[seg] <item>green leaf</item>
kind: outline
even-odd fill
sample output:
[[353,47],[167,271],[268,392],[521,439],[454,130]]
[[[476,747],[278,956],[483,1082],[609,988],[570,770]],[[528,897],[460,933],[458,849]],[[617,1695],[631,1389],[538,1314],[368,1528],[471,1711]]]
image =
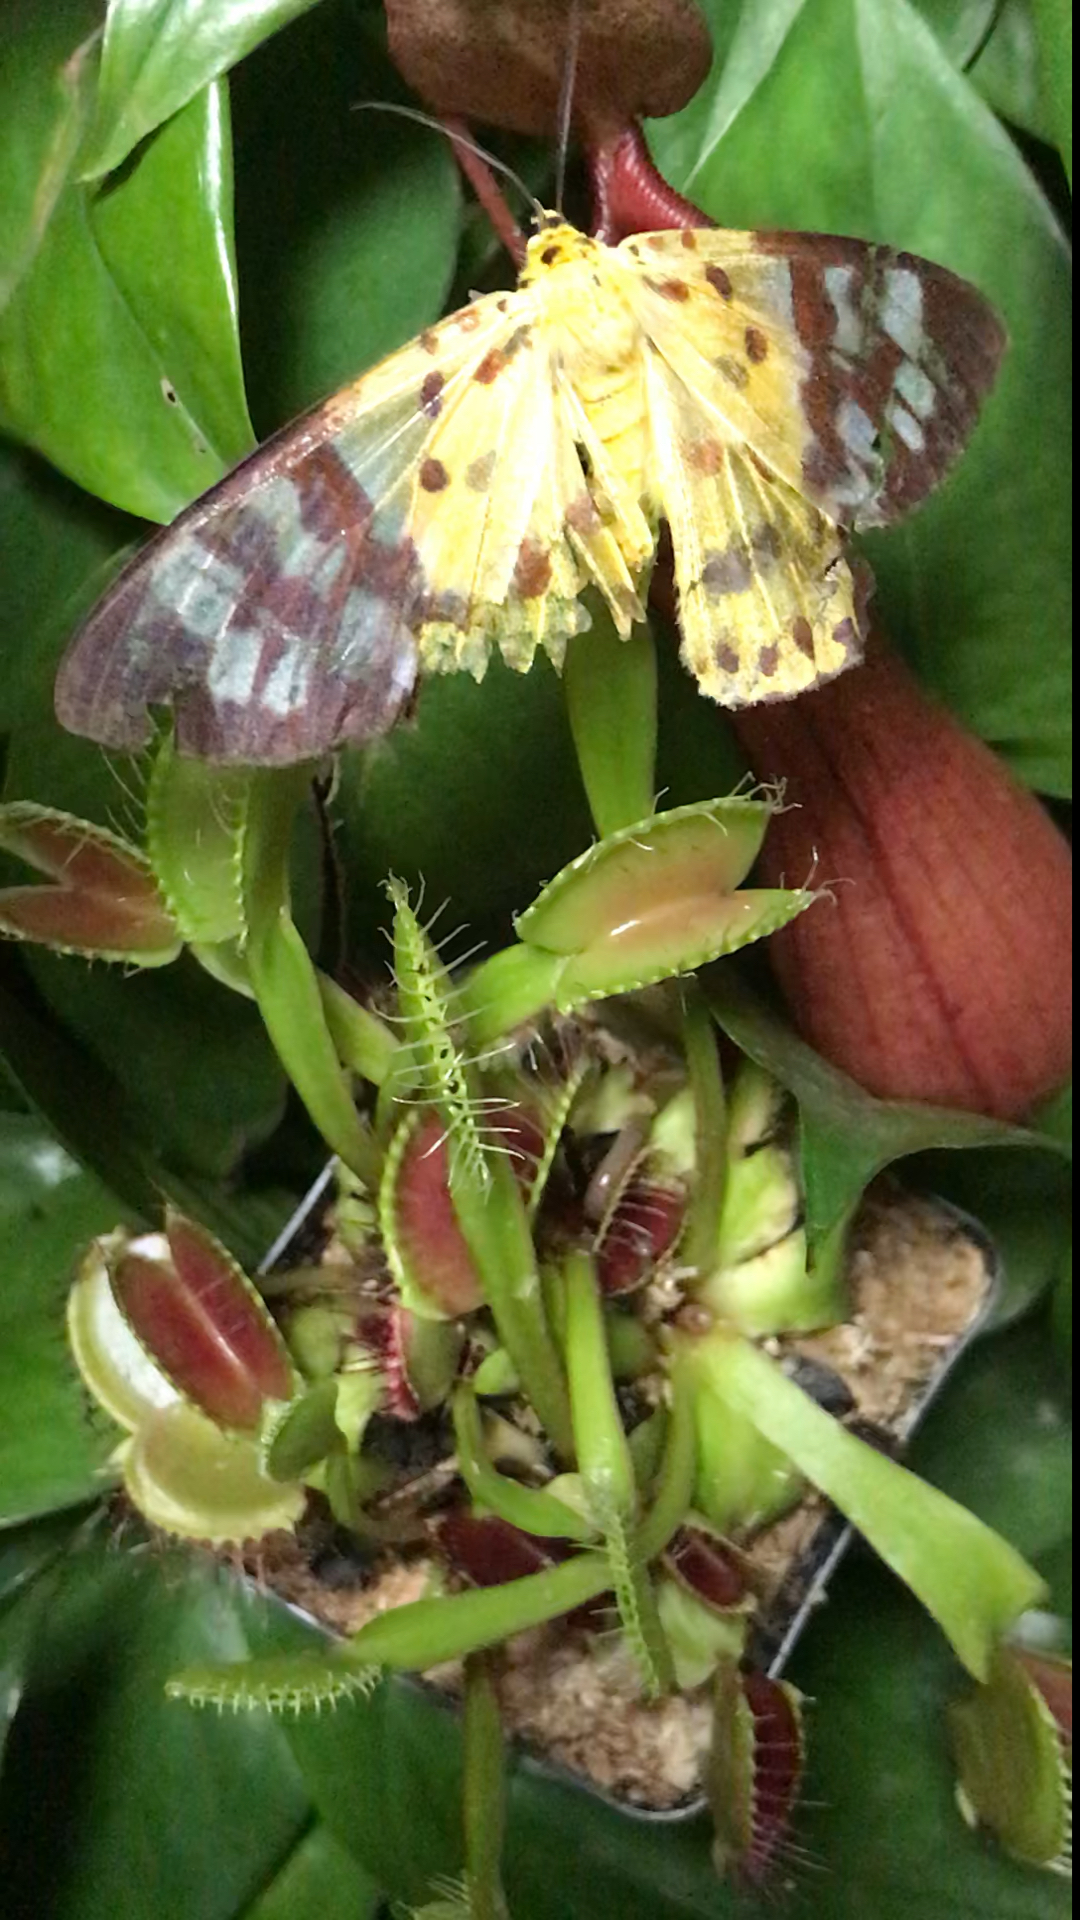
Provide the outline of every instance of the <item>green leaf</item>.
[[7,731],[51,708],[51,686],[60,637],[70,629],[69,601],[130,536],[132,524],[68,482],[28,450],[0,440],[0,534],[4,555],[4,589],[0,599],[0,722]]
[[91,180],[120,166],[138,143],[261,42],[314,4],[315,0],[207,0],[110,0],[102,51],[95,120],[79,164],[80,177]]
[[677,1369],[715,1394],[738,1415],[743,1415],[836,1505],[934,1616],[965,1666],[978,1680],[988,1679],[996,1644],[1025,1612],[1046,1597],[1040,1577],[1007,1542],[964,1509],[847,1430],[822,1409],[751,1342],[717,1329],[709,1336],[679,1336]]
[[1046,126],[1040,81],[1038,48],[1031,0],[1002,0],[993,29],[978,57],[968,68],[970,81],[1001,118],[1051,141],[1053,137]]
[[1071,515],[1066,484],[1069,381],[1067,248],[1049,207],[1010,139],[907,0],[773,0],[742,10],[725,68],[686,113],[650,127],[657,162],[673,183],[729,226],[810,228],[863,235],[929,256],[974,281],[1005,315],[1011,343],[1002,374],[971,447],[945,487],[901,528],[867,542],[878,579],[877,611],[920,669],[958,714],[1051,792],[1067,792],[1070,777],[1063,720],[1067,705]]
[[461,214],[461,180],[449,141],[440,132],[358,109],[359,103],[409,100],[381,44],[381,23],[349,0],[328,0],[244,62],[231,81],[237,154],[237,236],[245,365],[259,431],[277,426],[418,333],[441,313],[455,269]]
[[656,809],[657,672],[654,640],[648,625],[639,625],[627,640],[619,637],[608,611],[593,607],[591,631],[569,641],[563,671],[568,711],[583,780],[598,834],[603,837],[649,817]]
[[316,1822],[299,1840],[286,1861],[274,1874],[272,1880],[237,1916],[237,1920],[315,1920],[318,1915],[332,1916],[332,1920],[378,1920],[383,1896],[370,1877],[363,1872],[352,1855],[330,1833],[324,1823]]
[[1040,64],[1042,101],[1047,125],[1061,152],[1070,183],[1072,179],[1072,8],[1068,0],[1032,0]]
[[[992,1233],[997,1225],[995,1210],[1008,1190],[1031,1197],[1033,1231],[1056,1244],[1065,1218],[1069,1184],[1067,1151],[1053,1134],[1015,1127],[982,1116],[912,1103],[879,1101],[822,1059],[778,1017],[748,992],[729,969],[715,968],[709,978],[708,996],[718,1023],[735,1044],[797,1096],[801,1119],[800,1141],[807,1232],[812,1254],[821,1260],[839,1240],[869,1180],[895,1160],[935,1149],[984,1149],[990,1153],[955,1155],[933,1162],[938,1190],[971,1208]],[[1053,1278],[1039,1258],[1010,1260],[1006,1249],[1004,1291],[996,1312],[1016,1312],[1031,1303]],[[1021,1157],[1016,1151],[1026,1148],[1035,1152]]]
[[78,1255],[89,1238],[116,1225],[120,1209],[114,1196],[96,1179],[83,1172],[39,1122],[26,1116],[0,1114],[0,1270],[5,1278],[0,1293],[0,1527],[93,1498],[107,1482],[100,1474],[116,1435],[95,1426],[72,1360],[66,1352],[63,1315],[65,1294]]
[[278,1728],[263,1718],[215,1723],[170,1708],[163,1693],[167,1673],[185,1660],[243,1655],[254,1609],[214,1572],[159,1553],[134,1557],[103,1541],[67,1559],[11,1735],[0,1791],[0,1846],[4,1853],[6,1911],[71,1920],[235,1920],[266,1886],[311,1821],[307,1800]]
[[22,1701],[35,1646],[54,1586],[54,1580],[47,1573],[27,1583],[26,1589],[0,1610],[0,1769],[2,1769],[9,1734]]
[[995,25],[995,16],[1001,12],[1000,0],[916,0],[919,12],[932,28],[956,66],[964,70],[976,57]]
[[59,0],[44,9],[32,0],[5,0],[0,38],[0,313],[5,308],[24,276],[30,271],[73,163],[89,107],[94,75],[92,49],[98,13],[88,0]]
[[131,512],[167,521],[251,446],[239,359],[231,234],[232,163],[227,104],[219,84],[203,93],[146,145],[125,175],[99,193],[70,184],[57,194],[47,226],[0,320],[0,425],[42,452],[83,486]]

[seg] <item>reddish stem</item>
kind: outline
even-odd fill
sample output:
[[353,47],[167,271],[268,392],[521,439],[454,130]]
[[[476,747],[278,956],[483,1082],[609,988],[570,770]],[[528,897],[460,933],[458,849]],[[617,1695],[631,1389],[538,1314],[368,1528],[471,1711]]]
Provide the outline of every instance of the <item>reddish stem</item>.
[[519,271],[526,257],[526,240],[511,212],[491,169],[476,146],[467,123],[458,116],[443,115],[442,124],[450,138],[459,167],[471,186],[494,231],[509,253]]

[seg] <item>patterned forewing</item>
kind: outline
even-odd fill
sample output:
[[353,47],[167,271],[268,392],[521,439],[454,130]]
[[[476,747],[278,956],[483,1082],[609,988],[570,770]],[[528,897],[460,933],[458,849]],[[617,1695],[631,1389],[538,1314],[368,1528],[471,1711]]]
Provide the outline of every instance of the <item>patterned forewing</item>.
[[[116,582],[73,641],[58,676],[56,702],[61,724],[113,747],[135,750],[152,737],[151,709],[171,703],[180,748],[213,759],[282,765],[376,736],[392,724],[412,692],[417,670],[417,631],[456,581],[430,578],[410,521],[438,420],[469,387],[474,368],[508,331],[504,296],[491,295],[428,332],[272,440],[148,544]],[[464,555],[471,529],[458,526]]]
[[494,644],[517,669],[527,669],[539,644],[558,657],[567,636],[586,622],[576,599],[586,576],[566,536],[569,503],[585,484],[578,455],[556,407],[552,371],[543,330],[533,324],[543,288],[519,300],[520,309],[502,341],[487,352],[447,397],[447,405],[425,448],[425,458],[412,479],[411,530],[425,574],[435,587],[418,628],[421,664],[429,670],[465,669],[481,675]]
[[762,461],[837,523],[856,527],[885,524],[917,504],[938,483],[968,439],[1003,352],[1005,335],[991,307],[973,287],[941,267],[884,246],[819,234],[729,232],[718,228],[638,236],[618,249],[631,270],[632,294],[643,329],[721,429],[753,449]]
[[655,350],[649,349],[649,401],[655,464],[653,484],[671,531],[684,661],[708,695],[728,706],[790,696],[838,673],[860,656],[862,636],[859,587],[844,557],[841,532],[818,508],[761,465],[755,452],[731,438],[718,435],[693,394]]

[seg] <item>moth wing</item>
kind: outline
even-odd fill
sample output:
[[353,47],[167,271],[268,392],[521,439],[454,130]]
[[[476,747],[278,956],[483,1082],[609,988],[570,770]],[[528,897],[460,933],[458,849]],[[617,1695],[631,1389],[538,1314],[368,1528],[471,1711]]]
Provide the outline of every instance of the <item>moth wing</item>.
[[623,632],[644,613],[633,584],[654,546],[652,533],[636,501],[620,495],[615,474],[606,474],[606,453],[560,366],[557,331],[543,324],[543,282],[504,343],[488,352],[428,443],[410,518],[410,530],[426,577],[441,584],[419,629],[420,664],[434,670],[462,668],[481,674],[493,644],[514,668],[526,670],[540,645],[559,663],[567,638],[590,623],[577,597],[590,581],[601,587]]
[[[439,495],[424,488],[439,457],[440,427],[477,386],[474,371],[514,332],[523,296],[489,295],[428,331],[271,440],[149,542],[116,580],[71,643],[58,675],[55,706],[62,725],[113,748],[136,750],[152,737],[151,708],[172,705],[180,749],[212,759],[269,765],[296,762],[347,742],[367,741],[390,727],[412,693],[418,665],[417,632],[442,596],[455,591],[460,571],[436,576],[449,548],[423,538]],[[464,553],[471,529],[458,527]]]
[[843,534],[819,508],[759,463],[759,457],[743,444],[704,429],[700,401],[658,354],[650,356],[647,391],[654,460],[654,487],[671,531],[684,661],[708,695],[728,706],[786,698],[837,674],[860,656],[862,636],[864,587],[843,556]]
[[734,232],[718,229],[641,235],[617,249],[626,265],[628,294],[647,336],[691,391],[720,432],[752,449],[767,466],[839,524],[862,527],[887,524],[922,500],[939,482],[968,440],[1005,348],[1005,332],[989,304],[975,288],[944,268],[886,246],[819,234]]

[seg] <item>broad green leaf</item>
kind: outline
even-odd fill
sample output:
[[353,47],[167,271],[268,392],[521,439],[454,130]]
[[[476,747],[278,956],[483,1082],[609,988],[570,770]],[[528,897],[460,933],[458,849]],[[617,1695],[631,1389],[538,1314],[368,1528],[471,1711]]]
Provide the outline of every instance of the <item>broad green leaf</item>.
[[232,163],[226,101],[221,83],[204,92],[144,147],[126,174],[99,192],[69,184],[56,198],[49,224],[0,321],[0,425],[32,445],[82,485],[128,511],[167,521],[252,445],[239,365],[231,243]]
[[1059,147],[1071,186],[1072,176],[1072,8],[1068,0],[1031,0],[1038,44],[1043,112],[1051,135]]
[[0,1114],[0,1433],[0,1527],[92,1498],[109,1482],[100,1473],[115,1436],[91,1421],[89,1406],[64,1344],[63,1317],[65,1296],[79,1252],[92,1236],[117,1225],[118,1202],[99,1181],[84,1172],[34,1118]]
[[236,1920],[316,1920],[319,1915],[332,1916],[332,1920],[379,1920],[382,1901],[382,1893],[358,1865],[356,1859],[330,1833],[324,1824],[317,1821],[300,1839],[283,1865],[275,1872],[272,1880],[238,1916]]
[[407,98],[382,46],[377,24],[351,4],[330,0],[266,45],[238,70],[231,85],[236,143],[237,238],[245,367],[259,432],[275,428],[411,338],[442,311],[456,263],[461,213],[461,184],[450,144],[442,133],[361,108],[363,102],[385,103]]
[[[291,1213],[295,1195],[271,1187],[234,1190],[194,1173],[181,1174],[160,1159],[153,1134],[120,1085],[87,1047],[80,1046],[59,1022],[43,1018],[21,969],[8,966],[0,974],[0,1060],[25,1099],[65,1148],[89,1173],[97,1175],[115,1196],[115,1220],[142,1226],[157,1224],[165,1197],[212,1227],[240,1260],[255,1264]],[[56,1364],[66,1363],[62,1342],[55,1349]]]
[[197,0],[110,0],[106,21],[94,124],[79,161],[80,176],[90,180],[120,166],[138,143],[261,42],[316,2],[312,0]]
[[9,1734],[23,1698],[29,1668],[48,1602],[52,1598],[53,1578],[46,1574],[32,1583],[9,1604],[0,1608],[0,1769],[2,1769]]
[[[712,120],[696,101],[689,144],[679,116],[651,127],[653,153],[672,182],[728,226],[791,227],[855,233],[935,258],[978,284],[1004,314],[1012,340],[1000,380],[970,449],[943,490],[904,525],[867,543],[878,578],[877,612],[954,710],[1052,792],[1069,790],[1063,717],[1067,706],[1071,513],[1068,500],[1068,257],[1053,214],[1011,140],[907,0],[808,0],[785,7],[773,0],[766,8],[745,8],[715,93]],[[754,68],[737,89],[733,111],[718,112],[738,60]]]
[[159,1552],[136,1554],[104,1540],[67,1560],[48,1609],[47,1632],[38,1635],[25,1693],[11,1733],[0,1791],[0,1847],[5,1861],[5,1911],[68,1920],[237,1920],[268,1885],[311,1822],[307,1799],[278,1727],[261,1717],[213,1721],[168,1705],[163,1686],[168,1673],[192,1658],[243,1656],[251,1604],[233,1597],[217,1572]]
[[1002,119],[1051,140],[1053,136],[1046,127],[1040,80],[1038,47],[1031,0],[1004,0],[998,9],[993,29],[979,55],[968,70],[971,82]]
[[728,968],[718,967],[710,975],[708,993],[717,1022],[735,1043],[794,1093],[799,1104],[801,1154],[808,1238],[820,1256],[842,1234],[861,1195],[873,1176],[897,1159],[941,1149],[981,1149],[980,1154],[950,1152],[932,1161],[938,1190],[970,1208],[995,1238],[999,1220],[1012,1227],[1004,1248],[1005,1282],[997,1313],[1021,1311],[1055,1278],[1048,1251],[1059,1245],[1068,1210],[1068,1149],[1056,1134],[1014,1127],[982,1116],[907,1102],[878,1101],[815,1053],[779,1017],[751,995]]
[[[134,525],[73,485],[31,451],[0,440],[0,543],[4,556],[3,592],[0,596],[0,724],[6,732],[43,712],[51,712],[51,686],[61,635],[66,636],[74,620],[67,603],[100,577],[99,571],[129,537]],[[88,609],[93,592],[92,584],[83,603]]]
[[1000,0],[915,0],[919,11],[931,27],[957,67],[966,68],[978,54],[995,25],[995,18],[1001,11]]
[[253,1006],[213,981],[187,956],[166,974],[127,975],[41,952],[26,956],[35,983],[58,1019],[118,1080],[146,1142],[166,1161],[199,1174],[227,1176],[247,1151],[264,1141],[280,1121],[285,1097],[284,1078]]
[[89,0],[55,0],[45,8],[33,0],[4,0],[0,13],[0,313],[32,266],[72,166],[90,106],[94,76],[94,38],[99,16]]

